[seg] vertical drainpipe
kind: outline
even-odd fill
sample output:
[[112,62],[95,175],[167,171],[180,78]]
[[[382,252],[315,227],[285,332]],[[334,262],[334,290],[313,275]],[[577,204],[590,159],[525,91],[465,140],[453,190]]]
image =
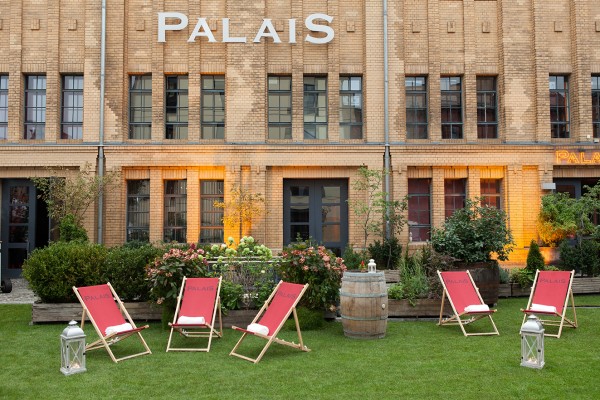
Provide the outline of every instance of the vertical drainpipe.
[[[105,84],[105,60],[106,54],[105,50],[106,46],[106,0],[102,0],[101,15],[101,38],[100,71],[100,99],[99,124],[98,160],[97,161],[98,169],[97,173],[100,181],[104,178],[105,159],[104,150],[104,106]],[[97,241],[99,244],[103,244],[104,197],[102,189],[99,193],[98,202],[97,236]]]
[[[384,79],[384,145],[385,149],[384,154],[384,170],[385,174],[384,185],[384,190],[386,194],[386,202],[389,202],[390,198],[390,161],[391,157],[389,139],[389,81],[388,77],[389,73],[388,68],[388,19],[387,0],[383,0],[383,35]],[[388,240],[391,236],[390,227],[388,222],[386,222],[385,231],[385,235]],[[389,216],[390,208],[386,208],[386,216]]]

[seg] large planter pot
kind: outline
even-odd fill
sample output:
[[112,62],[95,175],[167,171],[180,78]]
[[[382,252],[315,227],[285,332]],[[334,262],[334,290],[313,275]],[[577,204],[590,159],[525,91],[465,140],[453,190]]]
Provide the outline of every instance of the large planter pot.
[[372,339],[383,338],[386,332],[388,313],[388,300],[386,283],[384,274],[380,272],[375,273],[347,272],[343,274],[340,296],[341,317],[344,333],[346,337],[358,339]]
[[[427,318],[440,317],[441,299],[417,299],[412,303],[408,300],[404,299],[400,300],[392,299],[388,299],[388,313],[389,317],[414,318],[421,318],[419,317]],[[452,314],[452,309],[448,300],[446,298],[443,315],[447,316]]]
[[454,263],[458,270],[469,270],[485,304],[492,306],[498,302],[500,275],[498,263],[494,261],[488,262],[464,263]]

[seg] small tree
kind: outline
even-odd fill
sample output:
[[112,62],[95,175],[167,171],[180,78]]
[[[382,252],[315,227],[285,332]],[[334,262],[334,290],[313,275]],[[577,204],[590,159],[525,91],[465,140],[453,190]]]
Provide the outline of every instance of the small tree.
[[545,261],[543,256],[541,253],[539,246],[536,241],[532,239],[530,243],[530,246],[527,257],[526,269],[533,272],[537,270],[545,270]]
[[231,229],[238,226],[239,230],[239,239],[243,236],[244,229],[249,233],[253,221],[265,213],[264,205],[265,200],[261,193],[251,193],[237,186],[231,190],[231,199],[226,202],[215,201],[214,206],[224,210],[223,222],[224,226]]
[[87,210],[98,198],[103,191],[111,186],[117,179],[119,174],[115,171],[109,171],[103,177],[99,177],[92,168],[91,163],[87,163],[72,176],[60,177],[68,175],[65,168],[48,168],[51,177],[30,177],[40,194],[37,196],[46,202],[47,206],[48,217],[60,223],[67,217],[67,225],[74,225],[79,228],[83,229],[83,218]]

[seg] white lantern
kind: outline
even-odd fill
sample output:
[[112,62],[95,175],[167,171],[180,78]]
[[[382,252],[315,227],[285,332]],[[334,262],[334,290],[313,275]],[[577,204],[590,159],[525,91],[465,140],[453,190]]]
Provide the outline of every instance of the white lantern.
[[368,273],[376,273],[376,264],[374,260],[375,259],[370,259],[368,265]]
[[540,369],[544,366],[544,329],[542,324],[535,315],[529,315],[526,321],[521,328],[521,342],[522,346],[521,353],[521,366]]
[[65,375],[69,375],[86,371],[85,358],[85,336],[84,332],[77,324],[77,322],[73,320],[69,322],[69,326],[64,329],[61,335],[61,372]]

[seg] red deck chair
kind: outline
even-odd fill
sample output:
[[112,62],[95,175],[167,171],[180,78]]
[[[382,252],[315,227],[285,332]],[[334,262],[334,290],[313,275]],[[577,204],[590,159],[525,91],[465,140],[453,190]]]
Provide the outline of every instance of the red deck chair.
[[[166,351],[202,351],[209,352],[213,336],[222,337],[222,325],[220,305],[220,290],[222,278],[188,278],[184,277],[177,301],[177,305],[173,321],[170,325],[171,329]],[[183,336],[188,338],[201,337],[208,337],[208,342],[207,347],[201,348],[187,348],[171,347],[173,331],[177,331]],[[215,323],[218,315],[219,330],[215,330]]]
[[[244,333],[230,353],[230,354],[255,363],[259,362],[269,347],[273,342],[299,349],[306,352],[310,351],[303,343],[300,328],[296,311],[296,306],[308,287],[307,285],[288,283],[280,281],[272,293],[249,326],[245,329],[234,326],[232,328]],[[256,358],[248,357],[235,352],[248,335],[252,335],[268,340],[264,347]],[[277,338],[278,333],[292,312],[293,313],[299,342],[298,344]]]
[[[551,319],[539,319],[546,326],[559,326],[557,335],[545,332],[545,336],[560,338],[565,321],[570,327],[577,328],[577,320],[572,289],[572,284],[574,275],[574,271],[541,271],[537,270],[529,300],[526,309],[522,310],[525,314],[524,319],[530,314],[543,315]],[[573,320],[566,318],[566,314],[569,298],[571,301],[571,305],[573,316]]]
[[[441,305],[439,321],[438,325],[460,325],[462,331],[465,336],[500,335],[493,320],[491,315],[497,310],[491,310],[483,301],[469,271],[466,271],[437,271],[444,290]],[[487,332],[467,333],[464,326],[486,317],[488,317],[493,327],[493,331]],[[455,314],[450,317],[443,319],[444,303],[446,296],[448,299]]]
[[[83,308],[81,327],[83,328],[86,316],[88,317],[95,329],[100,339],[92,343],[86,345],[86,350],[92,350],[104,347],[107,351],[112,359],[115,363],[119,361],[145,354],[152,354],[140,332],[150,326],[136,327],[128,312],[110,284],[110,283],[100,285],[84,287],[72,287]],[[141,341],[145,351],[136,354],[125,356],[117,359],[111,350],[110,346],[132,335],[137,335]]]

